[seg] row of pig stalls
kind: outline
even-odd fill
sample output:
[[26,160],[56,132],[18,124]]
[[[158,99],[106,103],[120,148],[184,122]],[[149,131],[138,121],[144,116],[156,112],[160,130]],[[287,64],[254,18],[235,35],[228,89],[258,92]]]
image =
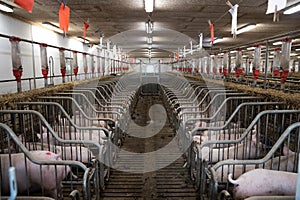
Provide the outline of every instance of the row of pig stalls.
[[175,129],[178,129],[178,112],[185,107],[189,108],[191,104],[192,105],[197,105],[201,106],[203,101],[207,98],[211,98],[211,96],[205,94],[211,90],[215,90],[217,91],[224,90],[224,87],[220,87],[219,85],[215,85],[211,84],[208,89],[207,85],[203,82],[193,81],[187,81],[185,77],[177,76],[175,80],[172,75],[161,77],[161,85],[162,97],[167,104],[166,108],[169,114],[170,119],[170,123],[172,124]]
[[[271,170],[283,171],[291,173],[295,180],[298,170],[298,155],[299,150],[298,146],[299,130],[297,129],[296,134],[282,136],[283,132],[287,130],[290,125],[299,122],[300,111],[292,108],[280,102],[274,102],[270,100],[245,94],[241,96],[237,93],[233,96],[229,95],[223,98],[218,102],[216,98],[226,90],[219,92],[207,101],[204,109],[197,105],[197,108],[190,107],[186,114],[191,116],[179,118],[180,123],[178,131],[180,145],[187,156],[187,166],[189,167],[191,179],[195,181],[195,187],[199,190],[199,194],[201,198],[215,199],[219,196],[219,192],[224,190],[224,197],[230,195],[237,199],[243,199],[247,197],[260,195],[264,196],[271,195],[290,195],[295,196],[295,189],[290,194],[288,190],[279,190],[283,185],[271,185],[263,188],[256,193],[245,193],[254,190],[254,186],[248,190],[239,186],[233,179],[237,179],[240,175],[257,168],[263,168],[262,172],[257,172],[263,174],[274,173]],[[295,182],[283,188],[295,188]],[[280,137],[285,137],[284,142],[280,142]],[[236,185],[232,189],[232,182]],[[232,178],[228,179],[230,173]],[[250,185],[252,179],[247,183]],[[273,179],[269,177],[272,183]]]
[[[298,169],[299,149],[299,129],[296,123],[300,121],[300,112],[281,102],[277,102],[267,99],[229,90],[209,87],[205,90],[197,91],[206,93],[198,96],[203,98],[195,100],[196,94],[192,92],[184,92],[188,84],[183,79],[179,78],[168,82],[164,99],[169,102],[168,106],[172,113],[179,116],[173,118],[178,125],[177,133],[178,141],[182,151],[186,156],[187,166],[190,170],[190,174],[201,199],[210,199],[225,198],[244,199],[253,196],[292,196],[296,196],[296,182]],[[179,106],[173,107],[174,101],[178,101],[178,104],[184,103],[180,110],[176,110]],[[194,80],[189,82],[196,88]],[[203,86],[203,82],[199,81],[199,86]]]
[[105,184],[109,180],[110,170],[118,149],[121,144],[122,135],[126,132],[127,121],[129,110],[135,101],[136,85],[130,84],[125,80],[117,77],[110,81],[100,81],[93,88],[87,83],[74,88],[74,90],[57,93],[52,96],[40,96],[34,101],[17,103],[17,110],[0,110],[1,134],[1,176],[1,198],[10,194],[7,185],[8,178],[6,172],[9,167],[15,167],[18,190],[18,195],[25,196],[45,196],[57,199],[77,199],[100,199],[101,191],[105,189]]
[[[261,44],[250,44],[234,49],[228,49],[228,50],[210,55],[202,53],[199,58],[194,57],[189,60],[182,60],[172,64],[177,66],[172,68],[173,71],[177,71],[198,76],[199,75],[204,78],[208,78],[246,84],[256,87],[272,88],[286,90],[292,90],[290,91],[298,90],[299,83],[299,79],[297,71],[299,72],[298,46],[292,42],[298,40],[296,39],[285,38],[280,41],[281,47],[271,45],[280,43],[276,40],[271,40],[265,43],[265,41],[261,42]],[[276,43],[272,41],[277,41]]]

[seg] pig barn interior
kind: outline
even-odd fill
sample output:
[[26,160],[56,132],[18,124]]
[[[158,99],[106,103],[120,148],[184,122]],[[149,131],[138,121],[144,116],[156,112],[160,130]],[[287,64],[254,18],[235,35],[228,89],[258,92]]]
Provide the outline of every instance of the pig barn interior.
[[300,147],[300,0],[171,0],[112,0],[108,1],[26,0],[0,0],[0,195],[0,199],[38,199],[42,200],[61,199],[132,200],[164,199],[173,200],[216,200],[243,199],[254,200],[277,199],[300,199],[299,153]]

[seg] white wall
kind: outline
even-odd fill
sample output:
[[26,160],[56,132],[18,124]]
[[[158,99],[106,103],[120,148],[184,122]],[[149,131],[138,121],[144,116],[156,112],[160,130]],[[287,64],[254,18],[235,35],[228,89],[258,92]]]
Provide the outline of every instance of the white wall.
[[[65,38],[61,35],[44,28],[32,25],[10,17],[0,13],[0,33],[6,35],[19,37],[19,38],[51,45],[79,51],[84,51],[96,55],[98,51],[94,48],[90,48],[85,46],[80,42],[75,39],[69,38]],[[23,42],[21,40],[20,45],[21,57],[23,69],[23,74],[22,78],[27,78],[40,77],[42,76],[40,64],[41,64],[40,57],[40,45]],[[4,38],[0,37],[0,80],[14,80],[15,78],[12,73],[11,50],[11,46],[8,38]],[[59,52],[58,48],[47,47],[47,53],[48,59],[51,55],[54,60],[54,75],[61,75],[60,69]],[[0,83],[0,94],[11,93],[16,92],[16,81],[5,83]],[[82,59],[82,54],[78,53],[79,73],[84,73]],[[22,91],[29,90],[29,81],[22,81]],[[40,79],[36,81],[37,88],[44,87],[44,79]],[[88,66],[88,72],[91,72],[91,67],[90,56],[87,56]],[[57,78],[53,81],[57,84],[62,82],[61,78]],[[69,51],[65,52],[66,57],[72,57],[72,53]],[[96,70],[98,59],[94,58],[95,73]],[[31,82],[33,88],[35,82]]]
[[[166,62],[170,61],[169,60],[165,58],[164,59],[160,58],[152,58],[149,63],[149,59],[147,58],[136,58],[136,64],[131,64],[131,71],[140,72],[140,65],[139,63],[141,59],[142,65],[142,72],[145,73],[158,73],[159,71],[158,67],[159,65],[159,61]],[[161,68],[161,73],[165,72],[169,72],[172,71],[172,65],[170,64],[160,64]]]

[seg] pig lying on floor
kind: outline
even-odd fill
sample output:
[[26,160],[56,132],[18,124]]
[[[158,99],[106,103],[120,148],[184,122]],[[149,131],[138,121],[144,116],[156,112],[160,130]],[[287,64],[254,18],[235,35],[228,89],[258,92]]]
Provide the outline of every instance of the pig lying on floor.
[[[64,160],[70,160],[79,161],[84,163],[88,163],[95,157],[89,149],[83,146],[76,145],[70,146],[61,146],[57,145],[47,144],[47,138],[45,137],[43,141],[46,143],[35,143],[31,142],[23,143],[27,149],[35,151],[38,150],[48,150],[55,153],[61,158]],[[17,151],[14,146],[11,146],[10,150],[15,153],[20,151]],[[18,136],[22,140],[20,141],[25,141],[23,135]],[[46,132],[42,135],[47,136]],[[41,134],[37,134],[39,139],[40,135]],[[51,138],[53,137],[51,134]]]
[[[9,182],[8,171],[9,167],[14,166],[16,171],[18,194],[21,194],[27,191],[27,187],[29,191],[35,191],[42,190],[42,185],[46,196],[56,198],[60,198],[61,188],[61,183],[66,177],[70,170],[69,166],[57,165],[56,167],[53,165],[42,165],[42,166],[35,164],[25,157],[23,153],[18,153],[14,154],[0,154],[1,164],[1,184],[3,195],[9,195]],[[36,161],[56,161],[61,160],[59,155],[53,153],[48,151],[29,151]],[[25,166],[25,161],[27,165],[27,172]],[[10,156],[11,158],[11,166],[10,163]],[[41,170],[42,172],[42,178],[41,175]]]
[[[275,170],[279,169],[281,171],[294,172],[297,168],[297,162],[295,162],[296,157],[296,153],[290,150],[289,149],[288,147],[284,146],[283,149],[283,156],[274,157],[274,158],[267,161],[264,165],[262,164],[259,165],[259,168],[269,169],[273,169]],[[233,172],[234,170],[233,178],[237,178],[244,173],[251,170],[255,169],[255,165],[245,165],[247,166],[239,165],[224,165],[223,167],[219,167],[216,171],[218,177],[218,181],[225,182],[227,181],[228,174]]]
[[[209,147],[205,147],[201,149],[202,157],[203,160],[206,160],[212,162],[210,163],[215,163],[221,160],[232,159],[240,159],[238,160],[256,158],[257,154],[259,155],[259,153],[262,147],[262,145],[259,141],[258,145],[257,144],[256,138],[256,134],[251,136],[252,139],[247,138],[246,141],[248,142],[245,142],[241,143],[236,146],[237,147],[233,146],[226,148],[222,148],[218,149],[216,148],[210,149]],[[257,145],[259,149],[255,149]],[[211,153],[211,158],[210,156]]]
[[265,169],[255,169],[241,175],[237,180],[232,180],[232,174],[229,174],[228,177],[229,182],[235,185],[233,191],[234,199],[244,199],[248,197],[255,196],[277,196],[275,195],[287,196],[296,195],[297,180],[298,174],[289,172],[278,171]]

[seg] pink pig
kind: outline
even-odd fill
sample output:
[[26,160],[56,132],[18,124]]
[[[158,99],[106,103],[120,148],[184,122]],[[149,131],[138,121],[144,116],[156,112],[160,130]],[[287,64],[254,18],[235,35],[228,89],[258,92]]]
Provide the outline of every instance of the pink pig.
[[[42,166],[35,164],[28,159],[26,159],[27,169],[27,173],[25,166],[25,157],[23,153],[19,153],[15,154],[11,154],[11,165],[10,165],[9,156],[8,154],[0,154],[1,164],[2,184],[2,190],[5,195],[9,193],[8,173],[7,172],[10,166],[16,167],[16,173],[18,193],[20,194],[26,192],[27,188],[32,191],[40,190],[42,186],[44,187],[45,195],[55,198],[60,197],[61,185],[62,180],[65,179],[70,170],[69,166],[57,165],[56,167],[52,165],[42,165]],[[59,155],[53,153],[48,151],[29,151],[36,161],[54,161],[61,160]],[[41,170],[42,172],[42,181],[41,178]]]
[[244,199],[248,197],[255,196],[274,196],[279,195],[290,196],[294,196],[296,192],[298,174],[294,173],[279,171],[263,169],[255,169],[241,175],[237,180],[232,180],[232,174],[229,174],[228,177],[229,182],[235,185],[233,192],[234,199]]
[[256,153],[260,154],[259,153],[262,145],[259,141],[257,152],[256,151],[256,146],[257,142],[256,139],[256,135],[252,135],[252,139],[251,141],[248,137],[247,142],[246,144],[242,143],[238,144],[236,148],[232,146],[228,148],[224,148],[218,149],[214,148],[211,150],[212,158],[210,161],[209,153],[210,149],[209,147],[205,147],[201,149],[202,155],[202,159],[204,160],[208,160],[213,163],[215,163],[221,160],[232,159],[249,159],[256,158]]

